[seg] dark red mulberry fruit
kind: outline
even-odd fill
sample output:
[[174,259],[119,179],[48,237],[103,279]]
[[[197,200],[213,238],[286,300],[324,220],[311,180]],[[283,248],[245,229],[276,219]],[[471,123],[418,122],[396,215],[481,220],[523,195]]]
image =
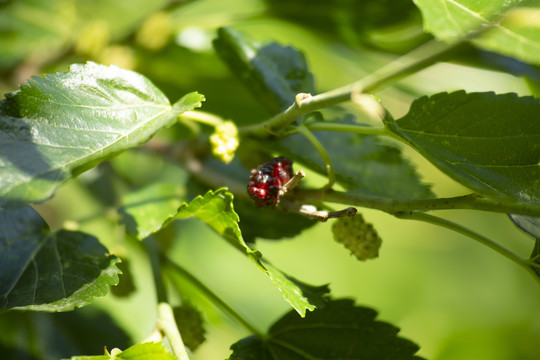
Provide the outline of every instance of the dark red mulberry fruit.
[[251,173],[248,185],[248,193],[258,207],[273,207],[278,204],[281,193],[282,186],[293,177],[292,161],[283,157],[277,157],[261,165],[256,169],[251,170]]

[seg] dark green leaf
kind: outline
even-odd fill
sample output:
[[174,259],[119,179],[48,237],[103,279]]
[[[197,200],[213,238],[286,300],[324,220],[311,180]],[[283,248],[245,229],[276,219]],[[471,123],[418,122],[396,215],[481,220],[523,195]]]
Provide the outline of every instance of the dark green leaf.
[[308,68],[304,55],[293,47],[280,45],[276,43],[261,45],[252,39],[229,28],[219,28],[217,37],[214,42],[214,46],[218,54],[236,76],[271,113],[277,113],[291,105],[295,100],[296,94],[301,92],[308,93],[314,93],[314,79]]
[[136,191],[125,195],[123,199],[123,206],[119,209],[122,216],[122,222],[126,224],[127,233],[134,234],[140,240],[160,230],[165,221],[176,214],[184,198],[184,190],[178,186],[172,184],[162,183],[157,183]]
[[515,225],[523,231],[531,236],[536,239],[540,239],[540,217],[526,216],[523,215],[509,214],[510,218]]
[[305,316],[306,310],[312,310],[324,302],[324,297],[328,292],[327,286],[317,287],[307,285],[282,272],[265,261],[261,261],[261,253],[252,249],[245,243],[238,225],[239,219],[233,207],[233,195],[225,189],[219,189],[215,191],[209,191],[203,196],[198,196],[189,203],[184,203],[178,210],[178,214],[173,218],[185,218],[194,216],[202,220],[234,246],[238,248],[251,258],[261,270],[265,272],[282,294],[286,301],[290,303],[301,316]]
[[87,354],[101,354],[105,345],[110,349],[115,346],[127,349],[133,342],[114,320],[111,316],[96,306],[88,306],[75,311],[56,313],[31,312],[23,311],[13,311],[3,312],[0,317],[0,353],[2,360],[59,359],[82,353]]
[[202,316],[199,310],[190,304],[182,304],[182,305],[173,309],[175,319],[184,343],[191,351],[195,351],[205,340],[205,332]]
[[530,258],[530,259],[537,265],[532,267],[533,271],[540,277],[540,239],[538,238],[537,238],[532,252]]
[[[397,199],[402,198],[426,198],[434,196],[428,186],[420,182],[419,177],[412,165],[401,156],[401,152],[395,147],[380,144],[376,137],[348,133],[313,131],[315,135],[327,151],[333,162],[337,180],[350,191],[359,192],[363,194]],[[319,154],[306,138],[299,134],[296,134],[288,137],[273,141],[282,154],[294,160],[298,161],[326,176],[326,167]]]
[[[415,0],[423,15],[425,30],[431,33],[440,40],[449,41],[455,41],[467,37],[474,32],[478,32],[473,39],[474,44],[487,50],[493,51],[535,64],[540,64],[540,31],[536,17],[540,8],[540,1],[536,0],[524,2],[520,0],[443,0],[439,1],[423,0]],[[517,6],[523,3],[523,7]]]
[[373,309],[355,306],[352,300],[336,300],[330,302],[324,307],[308,314],[302,319],[293,311],[289,312],[271,326],[266,337],[261,339],[254,336],[246,338],[232,345],[233,352],[229,359],[234,360],[262,359],[271,360],[315,360],[336,359],[419,360],[420,358],[414,355],[418,350],[418,346],[410,341],[396,336],[400,330],[390,324],[374,320],[377,314]]
[[0,187],[0,196],[6,199],[30,202],[43,200],[50,196],[59,185],[71,177],[127,149],[144,143],[160,128],[171,125],[180,112],[200,106],[203,97],[195,93],[189,94],[172,106],[164,95],[148,80],[139,74],[113,66],[107,67],[92,63],[84,65],[72,65],[69,72],[50,74],[43,78],[35,77],[18,91],[6,95],[6,99],[0,102],[0,166],[0,176],[3,180]]
[[45,311],[65,311],[91,303],[95,298],[106,295],[109,286],[117,284],[119,271],[115,264],[119,261],[116,257],[107,253],[107,249],[103,247],[95,237],[84,233],[61,230],[50,234],[46,225],[39,215],[28,206],[0,210],[0,309],[19,309]]
[[351,0],[347,1],[335,0],[266,0],[269,11],[274,15],[309,27],[311,31],[328,36],[334,41],[338,39],[356,47],[360,44],[382,45],[376,35],[384,33],[384,27],[391,27],[394,39],[386,40],[392,42],[393,47],[399,47],[398,42],[408,42],[421,35],[421,30],[411,31],[412,25],[420,22],[418,11],[410,0]]
[[[285,213],[277,209],[257,208],[252,201],[235,201],[235,209],[241,220],[239,224],[244,239],[249,243],[254,242],[256,238],[271,239],[276,239],[291,238],[299,234],[304,230],[316,224],[317,222],[295,213]],[[260,226],[263,224],[272,224],[272,226]]]
[[519,202],[532,203],[540,198],[540,100],[530,97],[519,97],[514,94],[497,95],[493,93],[467,93],[460,91],[451,94],[443,93],[428,97],[423,97],[413,102],[407,115],[397,121],[386,123],[389,129],[405,140],[442,171],[457,181],[482,195],[495,198],[504,198]]
[[123,351],[116,349],[114,349],[104,355],[98,356],[75,356],[71,357],[71,360],[174,360],[177,358],[172,354],[167,352],[165,348],[159,343],[147,342],[145,343],[140,343],[132,346]]
[[136,290],[136,288],[133,273],[131,269],[131,264],[129,259],[124,257],[120,257],[120,261],[117,266],[121,273],[119,276],[119,281],[118,285],[111,287],[111,293],[118,297],[127,297],[133,294]]

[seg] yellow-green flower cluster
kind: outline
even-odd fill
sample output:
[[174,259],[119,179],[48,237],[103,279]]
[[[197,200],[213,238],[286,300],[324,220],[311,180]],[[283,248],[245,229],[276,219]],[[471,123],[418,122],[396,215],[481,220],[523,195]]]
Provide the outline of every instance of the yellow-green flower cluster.
[[226,121],[221,124],[217,126],[214,133],[210,136],[210,140],[212,147],[212,151],[215,156],[223,161],[223,162],[228,163],[234,158],[234,154],[236,150],[239,145],[238,136],[238,131],[236,125],[231,121]]

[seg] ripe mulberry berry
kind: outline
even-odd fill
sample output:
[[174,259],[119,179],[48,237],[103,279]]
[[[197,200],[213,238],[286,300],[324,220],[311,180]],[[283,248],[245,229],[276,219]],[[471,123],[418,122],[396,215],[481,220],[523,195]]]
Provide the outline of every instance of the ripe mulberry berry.
[[256,169],[251,170],[248,186],[248,193],[258,207],[273,207],[278,205],[281,194],[282,186],[293,177],[292,161],[283,157],[277,157],[261,165]]
[[382,243],[382,241],[377,232],[370,223],[366,223],[361,215],[359,214],[351,218],[340,218],[333,224],[332,229],[333,234],[336,241],[341,243],[355,255],[358,259],[363,261],[368,259],[372,259],[378,257],[379,249]]

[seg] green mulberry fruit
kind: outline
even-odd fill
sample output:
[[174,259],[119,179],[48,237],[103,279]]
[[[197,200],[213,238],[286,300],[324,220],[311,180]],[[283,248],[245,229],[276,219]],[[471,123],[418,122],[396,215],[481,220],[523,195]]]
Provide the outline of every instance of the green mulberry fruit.
[[360,213],[356,215],[357,216],[340,218],[335,221],[332,227],[334,238],[337,242],[341,243],[355,255],[357,259],[364,261],[368,259],[372,259],[378,257],[379,251],[382,241],[377,232],[371,223],[366,223]]

